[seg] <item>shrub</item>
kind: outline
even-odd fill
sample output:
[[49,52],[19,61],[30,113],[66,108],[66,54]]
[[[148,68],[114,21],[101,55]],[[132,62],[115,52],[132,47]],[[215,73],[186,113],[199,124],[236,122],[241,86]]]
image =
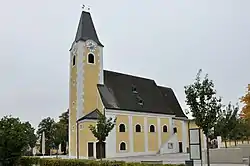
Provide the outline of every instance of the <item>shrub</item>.
[[35,165],[40,164],[40,159],[41,161],[40,157],[21,157],[19,161],[19,164],[22,166],[32,166],[34,163]]
[[75,159],[68,159],[52,158],[48,158],[30,157],[22,157],[20,161],[20,165],[23,166],[30,166],[34,164],[36,165],[38,164],[41,166],[186,166],[183,164],[151,164],[133,163],[127,163],[123,161],[97,161],[93,160]]

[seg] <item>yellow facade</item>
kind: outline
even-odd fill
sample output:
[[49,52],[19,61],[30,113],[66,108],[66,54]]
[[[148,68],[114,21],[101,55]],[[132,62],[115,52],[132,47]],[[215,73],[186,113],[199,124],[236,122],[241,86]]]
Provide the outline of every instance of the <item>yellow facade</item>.
[[[129,124],[129,119],[127,115],[118,115],[116,120],[117,127],[116,128],[116,152],[119,153],[120,151],[120,145],[123,141],[126,145],[126,151],[129,151],[129,131],[130,129],[128,128]],[[125,132],[119,132],[119,126],[120,124],[124,124],[126,127],[126,128]]]
[[[103,55],[99,55],[99,48],[97,49],[93,52],[89,52],[87,47],[85,46],[84,50],[86,50],[84,56],[85,58],[83,59],[84,67],[84,72],[83,76],[84,80],[83,79],[84,97],[83,96],[84,104],[84,110],[83,114],[85,115],[91,112],[97,108],[97,104],[99,99],[99,96],[97,88],[97,84],[99,83],[100,65],[100,56],[102,56]],[[92,64],[88,63],[88,56],[90,53],[94,55],[94,64]],[[98,110],[101,111],[103,110]]]
[[180,143],[181,141],[182,143],[183,137],[182,135],[183,131],[182,127],[183,129],[182,124],[183,121],[181,120],[176,120],[174,121],[175,123],[174,124],[177,128],[177,134],[178,140]]
[[[157,123],[157,118],[148,118],[147,120],[148,124],[147,131],[144,132],[148,132],[148,150],[151,151],[156,151],[160,150],[158,148],[158,136],[157,132],[158,134]],[[154,125],[155,129],[155,132],[150,132],[149,130],[151,125]]]
[[79,153],[80,156],[88,156],[88,152],[87,150],[88,146],[88,142],[96,142],[96,138],[93,135],[89,128],[90,125],[95,125],[96,123],[94,122],[86,121],[79,124]]
[[[144,152],[145,150],[145,139],[144,139],[145,137],[144,132],[148,132],[146,131],[144,131],[144,117],[140,116],[133,116],[132,118],[133,134],[133,138],[134,144],[133,142],[134,148],[134,152]],[[135,127],[136,125],[140,125],[141,127],[141,132],[136,132]]]
[[[162,145],[164,143],[169,139],[171,129],[170,131],[169,127],[170,125],[169,118],[160,118],[160,122],[162,123],[160,123],[161,129],[162,134],[161,135],[162,139],[161,137],[162,143],[161,141]],[[168,130],[166,131],[168,132],[163,132],[163,126],[166,125]]]

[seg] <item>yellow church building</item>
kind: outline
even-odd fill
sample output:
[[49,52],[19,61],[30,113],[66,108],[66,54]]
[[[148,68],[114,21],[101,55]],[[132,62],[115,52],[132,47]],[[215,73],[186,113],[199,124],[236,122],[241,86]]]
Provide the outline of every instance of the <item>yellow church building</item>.
[[75,39],[70,50],[70,67],[69,98],[69,156],[72,158],[100,158],[100,146],[88,127],[96,123],[99,112],[104,113],[106,117],[117,118],[115,127],[110,133],[102,149],[103,149],[106,158],[115,157],[130,156],[166,153],[183,153],[187,152],[189,144],[188,135],[188,130],[190,126],[195,127],[185,115],[172,89],[168,87],[158,86],[154,80],[103,69],[103,50],[104,46],[100,41],[97,35],[90,12],[82,11]]

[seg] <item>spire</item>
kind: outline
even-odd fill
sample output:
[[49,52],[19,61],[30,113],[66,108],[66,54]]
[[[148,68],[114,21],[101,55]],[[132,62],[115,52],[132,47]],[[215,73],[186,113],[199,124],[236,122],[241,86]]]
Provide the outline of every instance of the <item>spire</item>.
[[81,41],[85,41],[89,39],[93,40],[94,41],[99,45],[103,47],[103,46],[99,40],[93,23],[92,18],[89,12],[85,11],[82,11],[82,12],[78,27],[75,39],[75,42]]

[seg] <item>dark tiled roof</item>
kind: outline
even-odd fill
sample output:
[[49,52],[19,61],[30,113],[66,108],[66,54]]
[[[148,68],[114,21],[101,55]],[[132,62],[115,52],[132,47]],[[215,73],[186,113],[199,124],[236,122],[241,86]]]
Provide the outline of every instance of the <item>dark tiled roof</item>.
[[95,110],[84,116],[77,120],[78,121],[84,120],[87,119],[93,120],[97,120],[99,116],[101,113],[98,109],[95,109]]
[[[133,76],[115,72],[111,71],[104,71],[104,85],[98,85],[98,89],[105,107],[111,109],[116,109],[132,111],[144,112],[149,113],[174,114],[174,113],[165,103],[164,98],[161,92],[156,84],[154,80]],[[133,90],[136,91],[137,92],[133,92]]]
[[176,116],[178,117],[182,117],[187,118],[182,109],[172,89],[170,88],[159,86],[158,87],[162,93],[164,97],[165,100],[164,100],[170,109],[174,111]]
[[75,39],[75,42],[80,41],[85,41],[89,39],[93,40],[94,41],[99,45],[103,47],[103,46],[99,40],[94,26],[93,21],[89,12],[82,11],[82,12],[78,27]]

